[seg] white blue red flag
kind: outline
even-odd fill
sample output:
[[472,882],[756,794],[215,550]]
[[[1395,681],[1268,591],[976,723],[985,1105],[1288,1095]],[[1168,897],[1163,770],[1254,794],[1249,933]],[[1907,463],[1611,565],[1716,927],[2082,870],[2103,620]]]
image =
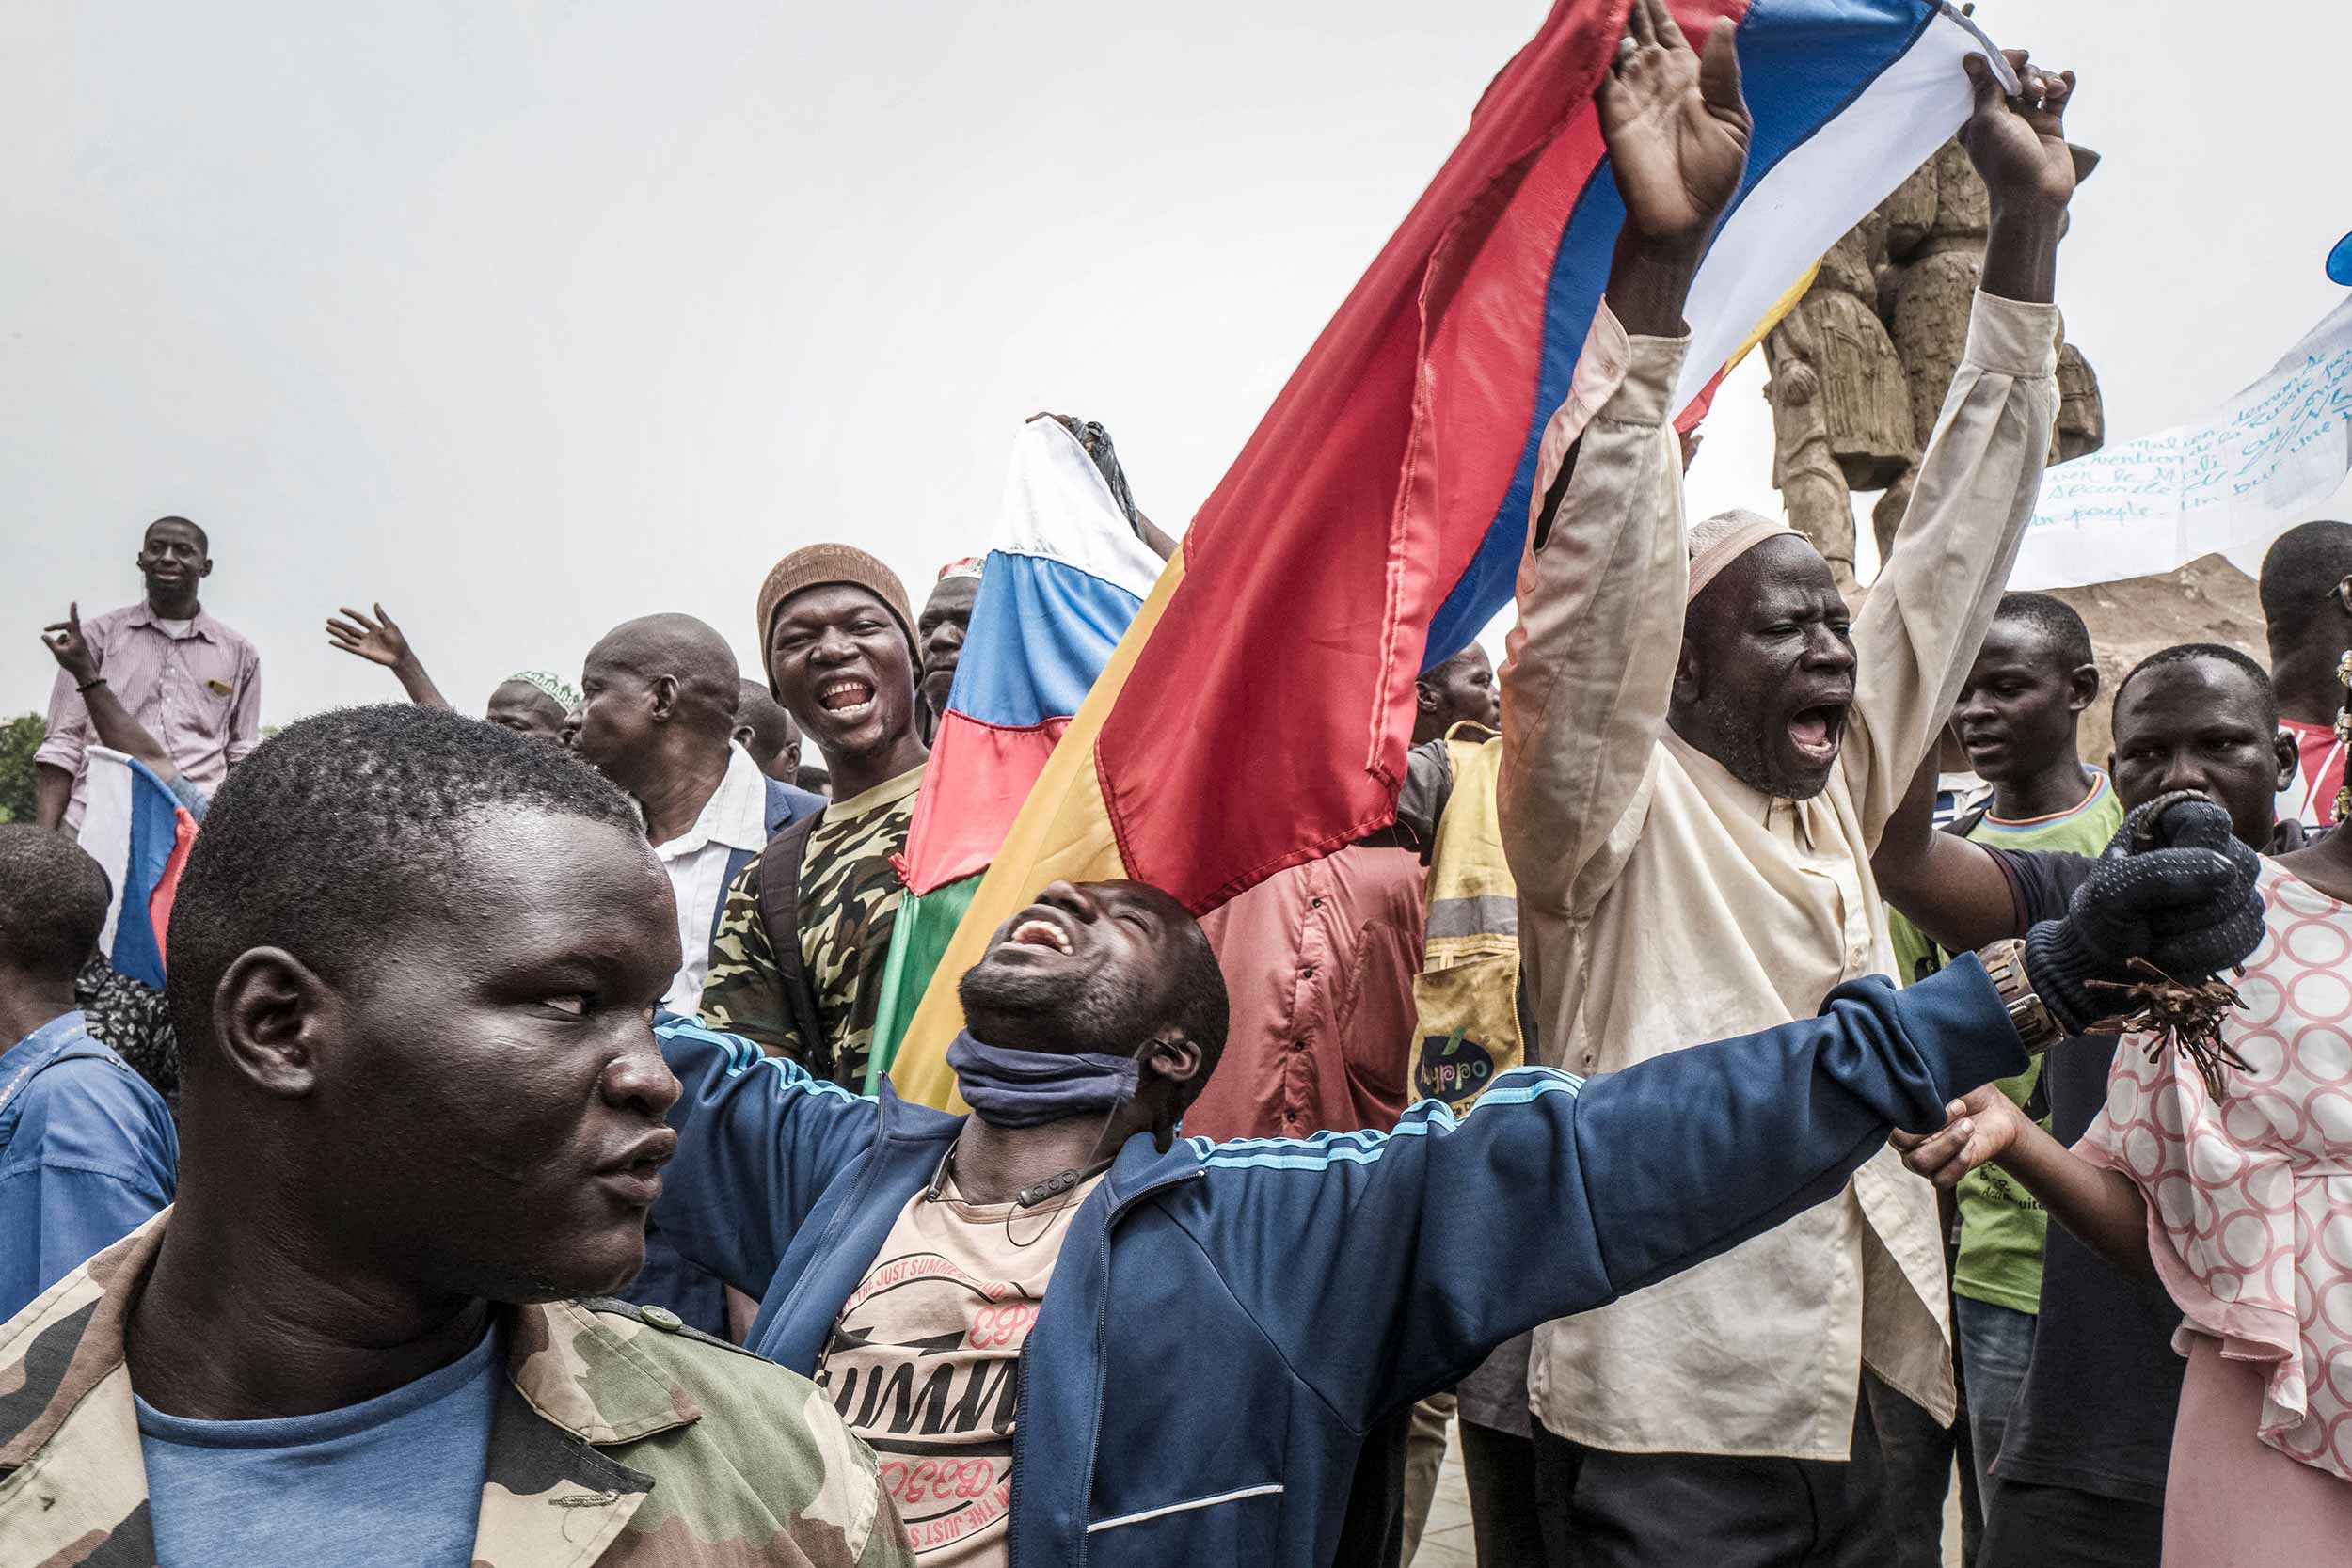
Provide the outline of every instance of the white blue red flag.
[[166,935],[179,879],[198,828],[196,818],[159,777],[135,758],[93,745],[86,751],[87,794],[78,842],[99,862],[111,881],[113,894],[100,947],[117,971],[150,987],[162,988],[165,974]]
[[[1556,0],[1536,36],[1495,76],[1454,151],[1293,375],[1146,596],[996,851],[907,1030],[891,1075],[900,1096],[937,1106],[954,1103],[944,1052],[962,1022],[953,981],[979,956],[991,930],[1053,878],[1135,878],[1204,912],[1278,871],[1354,842],[1392,821],[1412,730],[1416,673],[1466,646],[1508,601],[1540,481],[1544,432],[1566,395],[1603,291],[1623,212],[1592,97],[1626,27],[1629,0]],[[1677,402],[1694,419],[1722,372],[1801,288],[1807,268],[1963,123],[1972,103],[1963,55],[1997,53],[1956,8],[1931,0],[1667,0],[1694,45],[1718,18],[1731,18],[1754,130],[1744,177],[1684,307],[1693,336]]]

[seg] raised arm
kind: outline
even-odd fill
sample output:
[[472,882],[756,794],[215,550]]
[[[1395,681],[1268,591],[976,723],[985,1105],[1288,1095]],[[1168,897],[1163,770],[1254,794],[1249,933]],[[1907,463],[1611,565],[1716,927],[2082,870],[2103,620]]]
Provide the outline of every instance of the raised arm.
[[2010,51],[2023,90],[2007,98],[1980,58],[1967,61],[1977,105],[1962,137],[1990,193],[1992,221],[1964,353],[1919,468],[1904,524],[1852,629],[1858,665],[1852,720],[1841,757],[1865,833],[1874,841],[1937,736],[1992,619],[2035,504],[2057,409],[2055,257],[2076,177],[2061,122],[2074,82],[2071,72],[2046,72]]
[[418,705],[447,710],[453,707],[432,680],[395,621],[375,603],[373,617],[345,606],[339,609],[339,617],[329,617],[325,626],[333,647],[391,670],[411,702]]
[[78,603],[70,604],[68,619],[44,627],[43,643],[57,663],[64,679],[72,681],[87,717],[87,725],[101,745],[137,759],[167,784],[180,774],[162,744],[127,710],[105,679],[99,654],[84,633],[78,614]]
[[1937,832],[1932,821],[1939,769],[1932,745],[1883,829],[1871,859],[1882,897],[1948,952],[1970,951],[2005,938],[2023,936],[2026,925],[2013,886],[1992,852],[1956,834]]
[[1740,182],[1750,130],[1729,24],[1711,32],[1704,57],[1692,53],[1661,0],[1636,0],[1628,35],[1598,93],[1599,117],[1626,214],[1605,293],[1565,401],[1545,430],[1536,467],[1539,499],[1515,589],[1520,619],[1509,636],[1502,676],[1503,755],[1498,793],[1504,846],[1523,901],[1573,917],[1596,904],[1622,867],[1624,846],[1612,831],[1635,805],[1665,718],[1681,627],[1687,571],[1677,444],[1670,428],[1671,400],[1688,341],[1682,305],[1717,221]]

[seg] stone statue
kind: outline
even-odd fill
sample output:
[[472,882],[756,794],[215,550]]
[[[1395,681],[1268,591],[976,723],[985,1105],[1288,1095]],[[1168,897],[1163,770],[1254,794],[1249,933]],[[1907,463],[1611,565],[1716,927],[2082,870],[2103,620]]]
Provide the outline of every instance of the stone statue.
[[[1907,510],[1916,467],[1963,356],[1990,221],[1990,196],[1957,139],[1947,142],[1824,258],[1817,282],[1766,341],[1776,442],[1773,478],[1792,524],[1814,540],[1845,587],[1851,579],[1851,492],[1883,490],[1871,517],[1883,561]],[[2050,461],[2061,461],[2098,449],[2105,436],[2097,376],[2077,349],[2062,341],[2057,372],[2062,400]],[[2089,177],[2098,154],[2076,148],[2077,179]]]
[[1772,480],[1791,521],[1829,562],[1842,592],[1856,592],[1851,492],[1882,490],[1910,469],[1916,460],[1902,363],[1878,314],[1878,265],[1884,226],[1874,214],[1833,245],[1806,293],[1766,339],[1764,347],[1771,377],[1765,392],[1774,414],[1775,448]]
[[[1791,523],[1814,541],[1851,598],[1853,540],[1851,494],[1884,488],[1871,519],[1883,561],[1907,507],[1915,470],[1963,351],[1989,226],[1989,197],[1958,142],[1947,143],[1830,251],[1812,287],[1765,341],[1775,434],[1773,478]],[[2185,641],[2220,641],[2264,658],[2265,646],[2255,584],[2221,557],[2210,556],[2167,574],[2057,592],[2081,612],[2090,631],[2103,678],[2103,696],[2083,715],[2079,744],[2085,760],[2105,761],[2111,746],[2108,700],[2122,673],[2157,648]],[[2082,456],[2104,444],[2104,414],[2097,376],[2060,325],[2057,374],[2060,402],[2049,456],[2052,464]],[[2075,148],[2077,179],[2088,177],[2098,155]]]
[[2074,344],[2063,341],[2063,325],[2056,372],[2060,400],[2050,462],[2056,464],[2095,451],[2104,445],[2104,408],[2096,373]]

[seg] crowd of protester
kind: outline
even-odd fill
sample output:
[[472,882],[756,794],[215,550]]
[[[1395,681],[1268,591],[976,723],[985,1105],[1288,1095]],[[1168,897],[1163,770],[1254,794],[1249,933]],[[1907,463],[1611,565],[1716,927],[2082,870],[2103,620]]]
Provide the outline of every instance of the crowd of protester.
[[[2279,538],[2262,568],[2269,660],[2202,643],[2157,652],[2106,692],[2084,622],[2057,598],[2004,591],[2056,418],[2054,266],[2075,176],[2061,127],[2074,79],[2017,57],[2013,97],[1978,62],[1965,143],[1993,203],[1970,335],[1894,549],[1856,608],[1804,537],[1756,512],[1687,521],[1672,412],[1690,279],[1743,171],[1749,128],[1726,24],[1693,52],[1657,0],[1639,0],[1599,103],[1628,221],[1570,396],[1547,436],[1503,668],[1473,645],[1422,674],[1395,826],[1268,879],[1201,917],[1141,882],[1048,885],[960,979],[959,1116],[899,1101],[872,1065],[910,824],[986,572],[959,559],[915,601],[882,560],[846,542],[796,547],[751,592],[759,671],[700,619],[653,612],[606,630],[564,673],[522,669],[460,714],[382,605],[328,619],[331,644],[390,672],[408,700],[322,713],[261,740],[261,656],[201,605],[212,543],[182,516],[147,527],[137,604],[44,630],[57,666],[33,822],[0,834],[0,1563],[993,1564],[1411,1562],[1454,1428],[1483,1565],[1940,1564],[1952,1487],[1976,1567],[2338,1562],[2352,1553],[2351,841],[2343,837],[2352,524],[2314,520]],[[95,746],[137,759],[199,824],[179,879],[161,991],[108,964],[109,875],[77,842]],[[2220,977],[2236,989],[2213,1060],[2122,1014]],[[1144,540],[1166,556],[1099,427],[1073,421]],[[2114,755],[2081,755],[2080,718],[2111,704]]]

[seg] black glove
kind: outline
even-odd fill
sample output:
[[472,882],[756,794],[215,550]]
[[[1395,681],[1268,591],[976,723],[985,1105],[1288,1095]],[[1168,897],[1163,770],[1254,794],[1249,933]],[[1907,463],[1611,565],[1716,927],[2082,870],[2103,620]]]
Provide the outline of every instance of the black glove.
[[2185,984],[2201,982],[2244,960],[2262,941],[2265,910],[2256,884],[2261,859],[2233,836],[2228,813],[2201,796],[2181,790],[2136,807],[2072,899],[2066,919],[2037,924],[2026,936],[2026,974],[2056,1022],[2073,1035],[2124,1010],[2122,993],[2094,989],[2091,981],[2133,982],[2130,961],[2138,957]]

